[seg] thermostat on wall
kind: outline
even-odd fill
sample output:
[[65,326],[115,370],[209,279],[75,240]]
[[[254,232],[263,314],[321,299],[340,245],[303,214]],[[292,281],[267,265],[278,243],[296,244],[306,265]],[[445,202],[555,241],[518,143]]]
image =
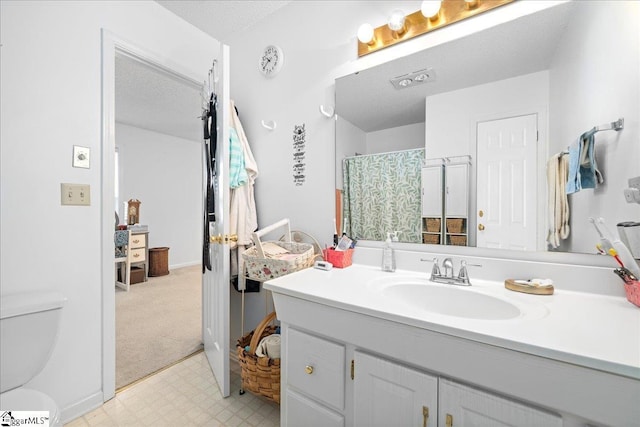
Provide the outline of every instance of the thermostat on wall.
[[73,145],[73,167],[82,168],[90,168],[90,148],[86,147],[78,146]]

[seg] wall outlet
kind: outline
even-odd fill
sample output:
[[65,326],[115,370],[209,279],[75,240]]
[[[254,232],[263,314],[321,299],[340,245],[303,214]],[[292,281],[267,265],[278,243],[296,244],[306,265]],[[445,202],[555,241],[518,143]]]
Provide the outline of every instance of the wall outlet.
[[77,184],[61,183],[61,205],[65,205],[90,206],[90,185],[86,184]]

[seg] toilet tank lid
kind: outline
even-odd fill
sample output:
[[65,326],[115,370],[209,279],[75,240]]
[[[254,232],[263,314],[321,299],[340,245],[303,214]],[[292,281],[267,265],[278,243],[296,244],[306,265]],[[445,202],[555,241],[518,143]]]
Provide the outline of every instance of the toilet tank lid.
[[63,294],[53,291],[45,291],[41,292],[31,292],[8,294],[0,296],[0,319],[3,319],[15,316],[61,308],[65,304],[66,298]]

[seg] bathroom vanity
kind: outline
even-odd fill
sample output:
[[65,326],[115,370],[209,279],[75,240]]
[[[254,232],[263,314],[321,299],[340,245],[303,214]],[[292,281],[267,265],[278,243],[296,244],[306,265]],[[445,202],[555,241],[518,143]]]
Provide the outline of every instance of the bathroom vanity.
[[267,282],[263,285],[273,293],[276,310],[282,327],[282,426],[314,425],[321,426],[439,426],[494,425],[535,426],[638,425],[640,418],[640,310],[621,297],[556,289],[555,295],[539,296],[506,291],[502,282],[472,278],[472,287],[429,283],[427,270],[384,273],[376,266],[357,264],[348,268],[325,271],[309,269]]

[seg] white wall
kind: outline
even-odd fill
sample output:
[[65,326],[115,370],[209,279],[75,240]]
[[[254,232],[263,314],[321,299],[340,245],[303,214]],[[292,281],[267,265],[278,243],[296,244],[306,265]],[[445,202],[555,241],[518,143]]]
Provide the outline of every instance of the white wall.
[[367,149],[366,140],[367,136],[366,133],[345,119],[338,117],[336,124],[336,140],[335,145],[336,152],[335,177],[336,189],[343,189],[343,182],[342,165],[344,158],[360,154],[367,154]]
[[140,199],[140,223],[149,225],[149,247],[169,247],[169,269],[200,264],[202,257],[202,147],[200,143],[123,124],[116,122],[116,145],[119,151],[121,178],[120,200],[125,202],[131,199]]
[[[613,9],[607,2],[593,3],[587,12],[581,11],[567,28],[564,39],[559,44],[550,71],[550,153],[562,152],[583,133],[597,125],[614,121],[621,117],[625,119],[625,129],[619,132],[609,131],[596,134],[595,141],[597,164],[604,177],[604,183],[596,189],[585,189],[576,194],[570,195],[570,239],[563,249],[580,252],[594,252],[594,246],[598,236],[588,220],[588,215],[605,218],[610,229],[614,231],[616,223],[624,221],[638,221],[640,217],[640,205],[626,203],[623,194],[628,178],[640,176],[640,34],[640,3],[630,1],[622,8],[619,1]],[[583,91],[583,87],[589,87],[590,91]],[[580,78],[575,78],[578,70]],[[584,31],[585,26],[589,28],[588,32]]]
[[[468,155],[472,157],[470,172],[470,205],[469,230],[476,229],[476,133],[477,122],[525,114],[539,113],[538,122],[540,136],[539,143],[546,144],[549,83],[549,72],[544,71],[426,97],[426,158],[435,158]],[[545,230],[544,223],[546,217],[541,207],[545,202],[544,183],[546,179],[545,167],[546,149],[544,155],[538,161],[538,171],[542,171],[538,177],[538,207],[539,233],[538,240],[542,240],[541,233]],[[470,243],[475,245],[475,233],[470,235]]]
[[424,122],[371,132],[366,134],[367,154],[372,154],[393,151],[399,151],[419,148],[423,148],[425,144],[425,123]]
[[[0,100],[1,216],[0,222],[2,263],[0,274],[2,294],[43,289],[59,291],[69,298],[63,311],[59,336],[48,366],[28,385],[51,395],[63,410],[63,419],[67,420],[102,402],[102,348],[101,193],[101,29],[105,28],[124,39],[170,60],[204,81],[212,59],[218,53],[218,42],[153,2],[47,1],[38,2],[2,1],[0,5],[0,80],[2,95]],[[60,182],[90,184],[92,205],[88,207],[60,206]],[[91,151],[91,169],[78,169],[71,167],[73,144],[90,147]]]
[[[360,58],[357,57],[357,28],[365,21],[377,26],[386,22],[390,11],[399,7],[413,12],[420,9],[420,1],[378,1],[374,2],[352,1],[327,2],[321,1],[292,2],[249,30],[224,41],[231,46],[231,93],[240,111],[244,128],[261,171],[256,183],[256,198],[260,228],[288,216],[293,227],[311,233],[323,244],[331,241],[333,232],[335,177],[335,121],[326,118],[319,111],[319,104],[335,105],[335,78],[380,64],[484,29],[554,5],[559,2],[517,2],[488,13]],[[294,187],[292,177],[292,137],[293,125],[306,123],[307,141],[307,180],[304,186]],[[268,43],[283,47],[285,59],[283,69],[274,78],[265,78],[258,72],[257,63],[262,50]],[[256,296],[256,304],[247,303],[247,331],[265,315],[263,299]],[[277,130],[269,131],[261,126],[260,120],[276,120]],[[284,199],[291,203],[273,203]]]

